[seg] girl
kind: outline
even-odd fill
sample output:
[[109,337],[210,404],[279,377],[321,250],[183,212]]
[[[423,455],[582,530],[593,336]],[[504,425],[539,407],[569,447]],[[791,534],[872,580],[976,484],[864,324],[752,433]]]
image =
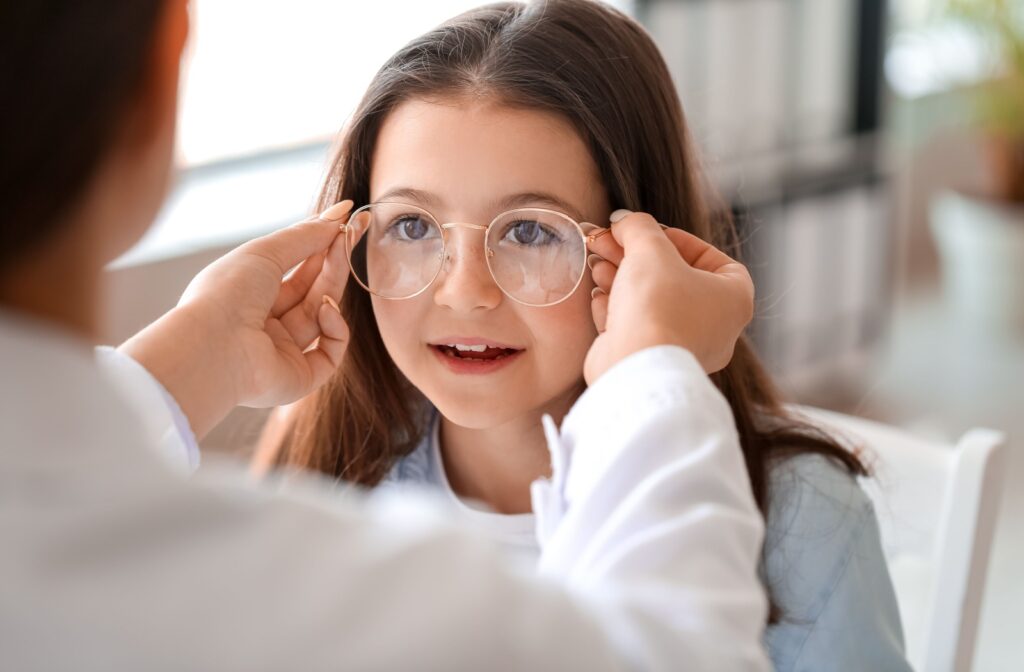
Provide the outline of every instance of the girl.
[[[589,273],[583,271],[582,242],[617,209],[646,212],[662,223],[728,247],[734,243],[731,222],[711,202],[667,68],[650,38],[636,23],[608,6],[586,0],[552,0],[530,4],[502,3],[473,10],[411,42],[383,65],[349,124],[320,197],[320,208],[348,197],[360,205],[345,228],[353,271],[341,308],[353,335],[344,361],[330,384],[270,421],[257,458],[262,465],[298,465],[366,486],[434,488],[450,498],[456,509],[527,557],[537,549],[528,484],[550,472],[541,417],[560,420],[584,390],[585,356],[606,317],[605,288],[614,280],[618,252],[609,235],[594,241]],[[906,670],[898,613],[871,505],[854,480],[867,472],[861,460],[828,436],[788,415],[749,346],[741,340],[729,364],[711,376],[735,415],[749,477],[768,529],[760,571],[771,602],[765,641],[777,670]]]

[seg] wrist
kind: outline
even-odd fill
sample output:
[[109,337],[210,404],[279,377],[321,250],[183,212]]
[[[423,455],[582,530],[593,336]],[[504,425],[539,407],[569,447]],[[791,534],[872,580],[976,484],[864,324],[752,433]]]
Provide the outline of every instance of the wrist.
[[174,308],[120,346],[118,350],[132,358],[144,367],[160,382],[177,403],[187,418],[197,438],[201,438],[222,420],[238,402],[237,387],[231,373],[232,354],[226,346],[228,340],[209,318],[204,318],[200,310],[190,304]]
[[653,325],[643,339],[647,348],[662,346],[674,346],[687,351],[694,357],[706,373],[710,373],[712,368],[712,356],[706,347],[707,336],[698,332],[700,325],[690,325],[688,329],[672,328],[668,326],[659,328]]

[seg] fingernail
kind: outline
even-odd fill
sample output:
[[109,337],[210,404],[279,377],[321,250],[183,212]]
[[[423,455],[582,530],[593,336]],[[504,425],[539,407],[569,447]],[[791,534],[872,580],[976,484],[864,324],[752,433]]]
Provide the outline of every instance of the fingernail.
[[322,301],[324,305],[329,305],[340,314],[341,314],[340,308],[337,302],[328,295],[324,294],[322,297]]
[[618,209],[611,213],[610,218],[610,222],[615,223],[619,221],[632,213],[632,211],[627,209]]
[[591,293],[592,299],[596,299],[600,294],[606,294],[606,292],[600,288],[598,287],[594,287],[596,288],[593,288]]
[[320,219],[329,220],[338,220],[344,217],[351,209],[354,203],[349,198],[331,206],[319,214]]
[[603,260],[603,258],[596,254],[590,254],[587,258],[586,262],[591,271],[595,270],[594,269],[594,265],[598,262]]

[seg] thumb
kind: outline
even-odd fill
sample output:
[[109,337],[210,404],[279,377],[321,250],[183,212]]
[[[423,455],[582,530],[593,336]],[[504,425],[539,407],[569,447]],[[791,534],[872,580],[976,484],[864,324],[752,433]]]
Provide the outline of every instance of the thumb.
[[309,257],[326,251],[339,235],[339,227],[344,216],[351,209],[352,201],[346,200],[329,208],[317,218],[304,221],[250,241],[237,249],[241,253],[247,253],[271,261],[280,271],[280,277]]
[[670,228],[664,231],[687,264],[698,270],[716,273],[730,265],[739,263],[714,246],[695,235],[681,229]]

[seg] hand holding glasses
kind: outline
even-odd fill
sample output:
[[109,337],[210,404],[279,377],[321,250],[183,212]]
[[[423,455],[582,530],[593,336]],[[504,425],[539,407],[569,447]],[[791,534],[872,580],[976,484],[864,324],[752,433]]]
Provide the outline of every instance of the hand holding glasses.
[[676,345],[690,350],[708,374],[718,371],[729,365],[738,341],[752,318],[754,309],[754,286],[748,271],[743,265],[700,238],[683,230],[659,225],[649,214],[620,211],[612,215],[612,234],[594,242],[592,249],[601,259],[594,264],[593,277],[599,291],[591,303],[599,335],[588,353],[584,367],[584,378],[591,384],[607,370],[626,357],[643,349],[660,345]]
[[590,250],[599,255],[592,268],[597,289],[591,305],[600,335],[588,355],[584,375],[591,384],[608,368],[635,351],[661,344],[675,344],[690,350],[709,373],[725,367],[731,359],[736,344],[753,314],[754,287],[746,267],[692,234],[657,223],[649,214],[618,211],[612,215],[614,236],[606,236],[612,229],[578,222],[561,212],[537,208],[522,208],[501,213],[488,224],[441,223],[425,209],[407,204],[379,201],[356,210],[341,228],[353,277],[366,290],[383,299],[408,299],[423,293],[451,260],[448,232],[459,227],[483,232],[484,258],[494,282],[510,298],[527,306],[548,307],[568,299],[582,283]]

